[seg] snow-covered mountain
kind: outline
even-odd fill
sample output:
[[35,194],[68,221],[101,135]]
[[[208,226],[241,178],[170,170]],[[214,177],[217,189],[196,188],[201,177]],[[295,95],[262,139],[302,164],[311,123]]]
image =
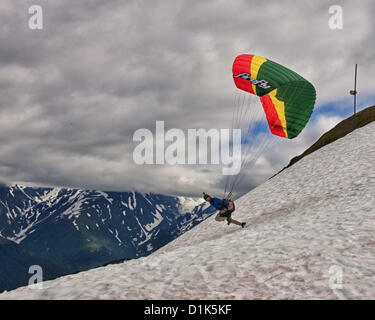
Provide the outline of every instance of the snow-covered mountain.
[[94,269],[43,283],[43,289],[35,290],[25,287],[0,295],[0,299],[303,299],[375,299],[375,143],[375,123],[371,123],[308,155],[238,200],[233,218],[247,222],[246,228],[216,222],[211,216],[194,228],[150,255],[118,264]]
[[[0,258],[2,262],[0,278],[0,289],[11,288],[27,284],[29,265],[44,265],[46,279],[60,275],[90,269],[113,261],[136,258],[147,255],[161,247],[208,217],[213,212],[202,199],[198,199],[132,192],[104,192],[100,191],[57,188],[33,188],[16,185],[9,187],[0,187]],[[14,279],[9,280],[11,272]]]

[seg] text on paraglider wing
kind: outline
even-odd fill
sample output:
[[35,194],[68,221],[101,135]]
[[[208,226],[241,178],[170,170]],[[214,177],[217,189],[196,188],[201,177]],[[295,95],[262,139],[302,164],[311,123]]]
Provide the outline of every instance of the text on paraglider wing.
[[250,74],[248,73],[242,73],[232,76],[235,78],[239,78],[250,81],[251,83],[260,87],[264,89],[268,89],[271,88],[271,87],[268,82],[269,81],[263,80],[258,80],[251,78]]

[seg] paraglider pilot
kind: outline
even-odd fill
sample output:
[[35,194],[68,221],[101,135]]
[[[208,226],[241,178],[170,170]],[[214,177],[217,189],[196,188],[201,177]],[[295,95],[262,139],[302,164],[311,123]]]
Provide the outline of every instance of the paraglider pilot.
[[215,220],[219,222],[226,220],[228,224],[233,223],[240,226],[241,226],[243,229],[246,223],[244,222],[242,223],[231,218],[231,214],[234,212],[235,208],[234,203],[232,200],[228,199],[221,199],[213,197],[213,198],[207,194],[203,192],[204,196],[202,197],[214,207],[219,210],[220,210],[218,214],[216,215]]

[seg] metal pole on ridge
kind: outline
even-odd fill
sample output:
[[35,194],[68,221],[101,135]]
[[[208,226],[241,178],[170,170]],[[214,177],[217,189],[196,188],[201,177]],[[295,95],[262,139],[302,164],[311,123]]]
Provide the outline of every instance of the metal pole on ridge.
[[354,114],[356,114],[356,97],[357,93],[356,89],[357,79],[357,64],[355,64],[355,71],[354,86],[354,90],[350,90],[350,94],[354,96]]

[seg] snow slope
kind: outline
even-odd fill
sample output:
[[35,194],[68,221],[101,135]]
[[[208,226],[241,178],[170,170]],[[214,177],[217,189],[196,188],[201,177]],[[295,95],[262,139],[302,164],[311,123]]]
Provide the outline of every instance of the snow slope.
[[375,299],[375,122],[361,128],[309,155],[238,200],[233,218],[248,222],[245,229],[217,222],[211,217],[150,256],[76,274],[43,283],[43,289],[32,289],[25,287],[0,295],[0,299]]

